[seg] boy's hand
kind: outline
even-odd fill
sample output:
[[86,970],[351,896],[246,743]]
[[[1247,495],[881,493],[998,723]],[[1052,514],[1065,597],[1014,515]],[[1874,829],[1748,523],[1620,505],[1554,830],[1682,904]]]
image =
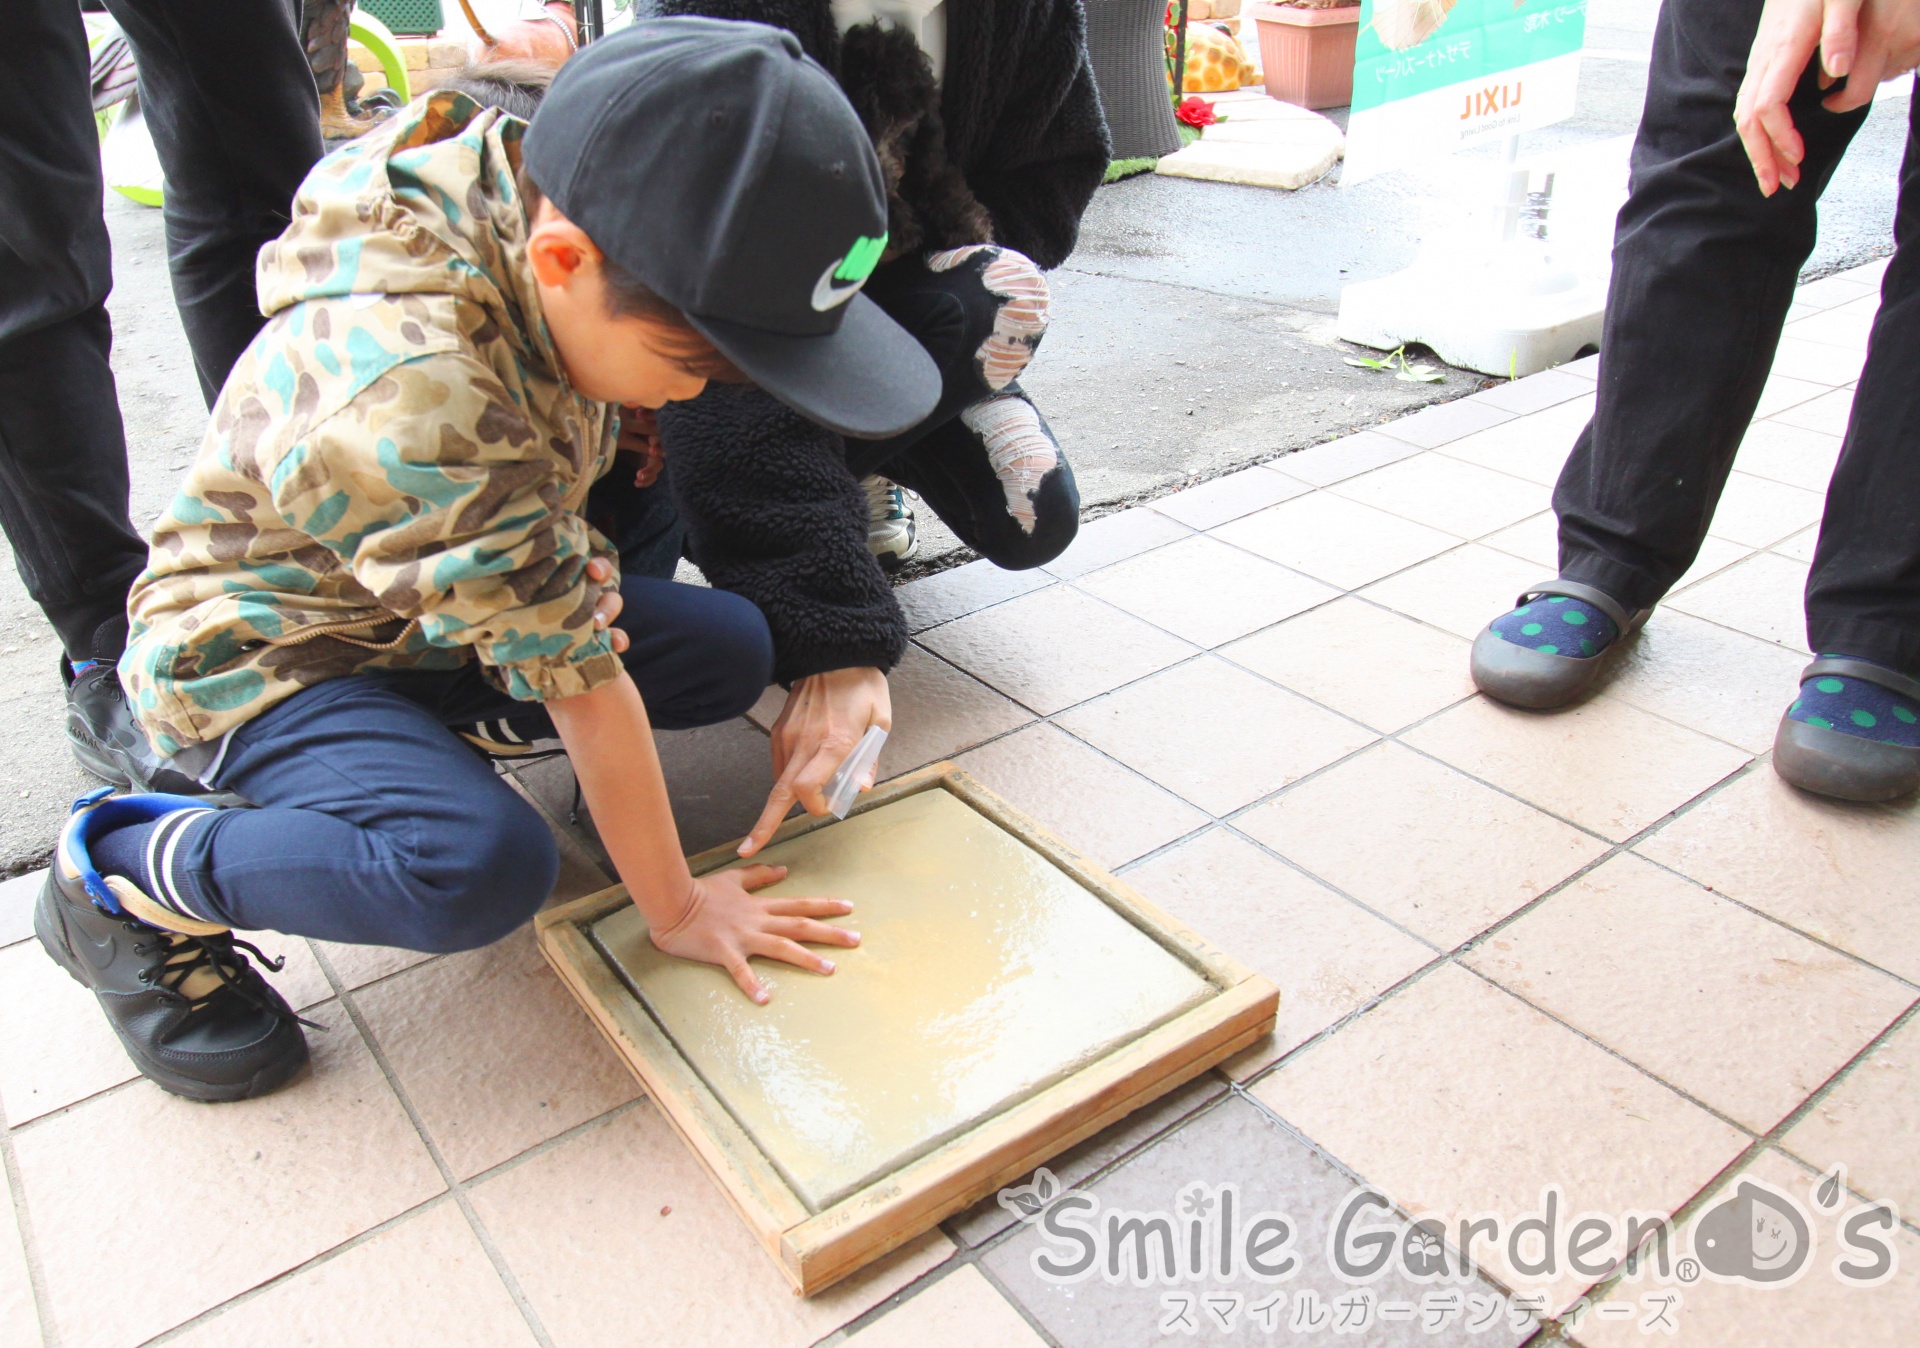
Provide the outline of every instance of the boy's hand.
[[760,865],[693,878],[686,910],[670,929],[652,931],[651,940],[664,953],[721,966],[756,1004],[767,1004],[770,994],[748,964],[751,956],[775,959],[825,976],[834,973],[834,962],[798,944],[803,941],[850,947],[859,945],[860,934],[817,919],[850,914],[854,905],[839,899],[758,896],[751,892],[784,879],[787,868]]
[[755,1003],[765,1004],[769,995],[747,963],[754,956],[776,959],[821,974],[832,973],[833,963],[798,944],[805,941],[848,947],[859,945],[860,935],[818,920],[851,913],[850,902],[819,898],[758,896],[751,892],[785,878],[786,869],[761,865],[694,878],[683,856],[642,696],[625,672],[592,690],[547,703],[614,866],[661,951],[722,966]]
[[[610,628],[609,641],[616,654],[624,653],[630,645],[627,633],[612,625],[623,610],[624,598],[617,589],[603,592],[596,601],[593,624],[596,629],[604,631]],[[612,578],[614,571],[612,563],[605,558],[596,557],[589,560],[586,570],[590,580],[603,585]]]
[[[871,725],[892,730],[890,695],[885,675],[875,667],[836,670],[804,678],[795,684],[772,731],[773,766],[777,780],[761,817],[737,851],[748,858],[764,847],[796,801],[816,817],[827,812],[823,789]],[[873,772],[861,789],[872,786]]]
[[639,456],[641,463],[634,480],[634,487],[642,489],[649,488],[657,482],[665,463],[655,410],[628,404],[621,413],[617,449]]

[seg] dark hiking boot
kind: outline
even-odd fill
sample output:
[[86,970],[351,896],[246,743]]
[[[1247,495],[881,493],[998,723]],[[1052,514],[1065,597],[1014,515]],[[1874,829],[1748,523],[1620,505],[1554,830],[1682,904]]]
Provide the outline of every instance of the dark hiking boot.
[[287,1083],[309,1059],[303,1023],[240,951],[248,950],[274,971],[282,967],[224,927],[175,912],[120,876],[100,876],[89,857],[88,842],[111,828],[204,808],[200,800],[147,794],[103,801],[103,791],[81,798],[64,830],[34,911],[35,934],[51,956],[97,998],[116,1034],[140,1072],[170,1093],[202,1101],[241,1100],[268,1093]]
[[67,687],[67,732],[73,753],[84,770],[101,779],[135,791],[199,797],[208,795],[208,788],[168,765],[157,755],[139,727],[118,678],[117,667],[112,661],[93,661],[77,672],[63,657],[62,675]]

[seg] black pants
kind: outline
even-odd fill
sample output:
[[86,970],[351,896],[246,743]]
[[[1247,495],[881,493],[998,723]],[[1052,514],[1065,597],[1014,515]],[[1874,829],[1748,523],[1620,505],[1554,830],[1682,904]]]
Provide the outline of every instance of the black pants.
[[[1816,241],[1816,201],[1867,113],[1828,114],[1810,71],[1790,105],[1807,147],[1800,187],[1763,199],[1733,126],[1733,105],[1761,11],[1761,0],[1665,0],[1657,28],[1645,110],[1633,153],[1631,192],[1618,220],[1596,414],[1576,445],[1556,488],[1562,576],[1598,586],[1634,610],[1657,602],[1694,561],[1768,374],[1801,267]],[[1920,383],[1914,371],[1920,347],[1920,130],[1910,129],[1896,221],[1896,243],[1850,424],[1831,486],[1807,593],[1809,646],[1817,652],[1848,654],[1920,675]]]
[[[109,362],[111,331],[104,303],[112,282],[96,133],[88,93],[88,54],[76,0],[7,0],[0,7],[0,515],[23,580],[73,658],[116,657],[124,641],[126,590],[145,563],[146,547],[128,520],[128,479],[123,431]],[[166,220],[173,288],[208,404],[262,322],[255,299],[253,262],[260,246],[283,229],[296,187],[320,153],[316,97],[288,0],[109,0],[137,52],[142,103],[167,177]]]
[[1080,500],[1072,471],[1065,458],[1042,480],[1033,498],[1035,521],[1031,532],[1022,529],[1007,509],[1004,492],[977,434],[961,421],[959,413],[990,393],[976,365],[976,353],[993,329],[997,298],[981,284],[980,275],[988,259],[985,255],[944,272],[932,272],[918,259],[900,259],[875,273],[865,292],[924,346],[942,373],[943,393],[933,412],[919,426],[883,441],[848,440],[845,451],[849,468],[858,479],[880,474],[918,494],[964,544],[1004,569],[1020,570],[1043,566],[1063,553],[1077,535]]

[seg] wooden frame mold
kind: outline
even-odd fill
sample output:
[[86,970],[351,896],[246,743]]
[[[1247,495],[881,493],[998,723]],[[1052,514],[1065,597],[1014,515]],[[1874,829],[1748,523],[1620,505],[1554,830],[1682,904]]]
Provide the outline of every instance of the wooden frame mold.
[[[1216,994],[817,1213],[810,1210],[681,1053],[589,935],[592,926],[631,902],[620,886],[544,911],[535,922],[540,949],[801,1296],[815,1294],[1260,1039],[1275,1025],[1279,993],[1275,987],[1023,816],[949,763],[940,763],[879,786],[863,798],[853,813],[872,811],[920,792],[944,789],[1037,852],[1209,983]],[[689,859],[696,875],[738,860],[731,845]],[[782,826],[776,843],[834,824],[833,819],[800,818]]]

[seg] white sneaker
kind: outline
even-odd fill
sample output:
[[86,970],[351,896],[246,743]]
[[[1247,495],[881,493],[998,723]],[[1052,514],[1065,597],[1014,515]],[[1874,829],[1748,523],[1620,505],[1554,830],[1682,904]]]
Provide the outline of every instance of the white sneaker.
[[882,476],[870,476],[861,483],[867,495],[869,528],[868,539],[869,548],[885,570],[894,570],[912,558],[918,548],[914,514],[907,502],[905,490]]

